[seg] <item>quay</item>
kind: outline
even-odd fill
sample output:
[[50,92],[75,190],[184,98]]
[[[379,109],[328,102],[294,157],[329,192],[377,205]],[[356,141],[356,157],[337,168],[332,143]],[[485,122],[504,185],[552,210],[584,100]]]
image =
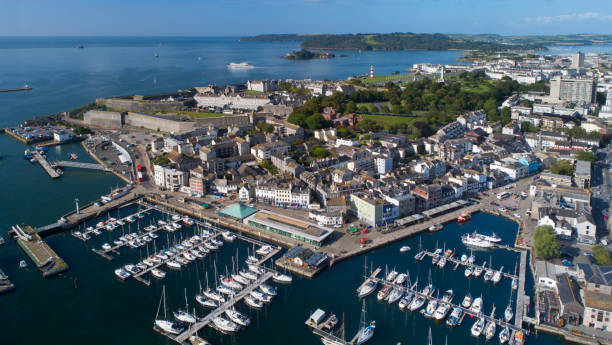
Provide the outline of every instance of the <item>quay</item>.
[[519,286],[517,292],[517,296],[515,318],[515,325],[518,327],[522,327],[524,315],[526,314],[526,306],[529,300],[529,297],[525,295],[525,284],[527,264],[527,251],[521,251],[519,270],[519,275],[518,280]]
[[46,158],[42,156],[39,152],[34,152],[33,155],[36,160],[50,177],[53,179],[58,178],[61,176],[52,166],[46,159]]
[[166,336],[170,339],[180,344],[188,344],[187,339],[206,326],[214,327],[211,323],[214,318],[222,315],[228,309],[241,300],[251,292],[267,281],[272,278],[275,272],[265,267],[266,273],[238,293],[231,299],[212,311],[207,315],[197,321],[197,322],[182,333],[178,335],[172,335],[163,332],[156,327],[153,327],[154,330]]
[[6,274],[0,268],[0,294],[8,293],[9,292],[15,289],[15,285],[11,282]]
[[19,245],[35,264],[42,273],[45,278],[53,276],[68,270],[68,266],[41,238],[32,227],[25,225],[23,229],[18,225],[12,227],[12,229],[9,233],[16,241]]
[[[472,264],[468,263],[470,262],[463,262],[459,259],[455,258],[454,253],[450,256],[446,256],[446,260],[451,262],[457,266],[459,265],[464,266],[473,266],[474,268],[478,267],[482,268],[485,272],[490,269],[486,267],[486,263],[485,261],[482,265]],[[503,277],[505,278],[514,279],[518,279],[518,277],[512,274],[507,273],[500,270],[496,270],[491,268],[491,270],[496,271],[501,271]],[[426,250],[422,251],[429,257],[433,257],[435,254],[432,252]],[[440,254],[440,256],[444,255],[445,254]]]

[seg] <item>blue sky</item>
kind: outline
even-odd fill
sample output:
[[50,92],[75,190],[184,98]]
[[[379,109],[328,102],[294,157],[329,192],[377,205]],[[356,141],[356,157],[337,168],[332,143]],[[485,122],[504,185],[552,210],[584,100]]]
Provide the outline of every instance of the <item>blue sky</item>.
[[612,33],[612,0],[571,1],[567,0],[196,0],[103,0],[25,0],[7,1],[0,5],[0,35],[152,35],[234,36],[267,33],[347,33],[370,32],[416,32],[526,34]]

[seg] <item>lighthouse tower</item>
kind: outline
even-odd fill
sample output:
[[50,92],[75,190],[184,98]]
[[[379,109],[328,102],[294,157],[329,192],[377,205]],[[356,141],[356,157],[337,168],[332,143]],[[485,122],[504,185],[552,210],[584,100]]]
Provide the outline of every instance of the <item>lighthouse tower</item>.
[[373,65],[371,65],[370,74],[370,79],[373,79],[374,78],[374,74]]

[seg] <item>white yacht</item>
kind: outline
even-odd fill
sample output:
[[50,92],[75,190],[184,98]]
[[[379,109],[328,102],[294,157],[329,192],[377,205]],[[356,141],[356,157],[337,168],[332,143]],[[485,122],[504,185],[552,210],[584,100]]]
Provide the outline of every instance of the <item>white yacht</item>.
[[263,246],[256,250],[256,252],[258,255],[265,256],[269,254],[274,250],[272,246],[266,245]]
[[245,270],[243,270],[239,272],[239,275],[243,277],[252,281],[254,281],[258,279],[258,275],[253,272]]
[[485,329],[485,337],[487,341],[492,339],[494,336],[496,332],[496,323],[492,321],[489,321],[486,326]]
[[233,322],[218,316],[213,319],[213,323],[216,328],[223,332],[235,332],[239,330],[240,326]]
[[202,293],[207,297],[220,303],[225,303],[226,301],[224,297],[218,292],[213,290],[208,289]]
[[234,63],[236,62],[230,62],[227,66],[228,69],[231,70],[249,70],[255,68],[254,66],[246,62]]
[[375,321],[371,321],[368,325],[366,322],[366,316],[365,301],[363,301],[362,311],[360,323],[360,328],[358,332],[357,340],[355,341],[355,345],[360,345],[366,342],[372,338],[374,334],[376,326]]
[[447,318],[446,317],[450,311],[451,306],[449,305],[451,304],[443,303],[436,309],[434,316],[435,319],[437,320],[441,320],[445,318]]
[[479,319],[475,321],[471,328],[471,332],[472,336],[477,337],[479,337],[482,333],[484,329],[485,325],[485,321],[484,318],[479,318]]
[[489,248],[493,246],[493,243],[485,239],[478,234],[473,233],[475,234],[466,234],[461,237],[461,242],[467,246],[470,246],[484,248]]
[[250,318],[244,314],[241,313],[233,308],[225,309],[225,313],[230,320],[242,326],[248,327],[250,324]]
[[508,327],[504,327],[500,333],[499,336],[499,340],[500,344],[504,344],[509,341],[510,336],[510,332]]
[[208,298],[201,294],[196,294],[195,298],[196,300],[201,306],[209,308],[216,308],[218,307],[218,303],[215,300]]
[[361,286],[360,287],[357,292],[358,292],[358,297],[361,298],[368,296],[374,292],[376,290],[377,286],[377,282],[371,280]]
[[470,293],[468,293],[464,298],[461,305],[465,308],[470,308],[471,304],[472,306],[473,299]]
[[176,335],[182,333],[185,329],[183,325],[179,323],[165,320],[155,320],[155,326],[162,330],[163,332]]
[[263,307],[263,303],[260,301],[249,295],[248,295],[244,297],[244,299],[245,303],[250,307],[257,309],[259,309]]
[[173,312],[173,315],[177,321],[184,322],[184,323],[193,324],[197,321],[195,317],[190,313],[186,311],[181,310],[177,310],[179,311]]
[[471,265],[467,267],[466,268],[464,272],[464,276],[467,278],[469,277],[473,274],[474,270],[474,267]]
[[424,316],[429,318],[433,317],[437,309],[438,305],[438,304],[437,300],[433,299],[431,300],[430,300],[426,307],[425,311]]
[[170,268],[175,269],[179,269],[181,268],[181,264],[176,261],[172,260],[170,260],[166,262],[167,267]]
[[292,282],[292,278],[290,275],[278,273],[275,273],[272,278],[275,281],[283,283],[290,283]]
[[411,247],[409,246],[402,246],[399,251],[403,253],[411,250]]
[[225,231],[221,233],[223,234],[222,235],[223,239],[229,242],[233,242],[236,238],[236,235],[233,234],[229,231]]
[[499,269],[501,270],[495,271],[494,275],[493,273],[492,281],[495,285],[496,284],[500,282],[502,277],[502,273],[503,267]]
[[388,304],[392,304],[396,302],[402,297],[404,293],[402,289],[398,288],[393,288],[393,289],[387,298]]
[[481,312],[483,303],[483,301],[482,297],[477,297],[472,303],[470,310],[473,314],[477,315]]
[[155,278],[162,279],[166,276],[166,274],[163,270],[156,268],[155,268],[151,270],[151,273]]

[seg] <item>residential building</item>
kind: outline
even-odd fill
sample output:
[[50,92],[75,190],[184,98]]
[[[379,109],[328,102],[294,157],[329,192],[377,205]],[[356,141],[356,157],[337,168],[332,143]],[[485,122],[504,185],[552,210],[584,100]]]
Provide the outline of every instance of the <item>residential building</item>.
[[186,185],[187,179],[184,172],[173,168],[168,166],[154,165],[153,169],[154,173],[154,181],[157,186],[163,189],[175,191],[178,191],[180,187]]
[[351,210],[357,218],[369,225],[374,226],[378,226],[390,223],[398,217],[398,207],[382,199],[363,193],[350,194],[350,204]]
[[596,98],[596,80],[591,77],[566,77],[556,76],[550,80],[550,98],[558,100],[563,100],[575,102],[583,102],[589,104],[593,103]]

